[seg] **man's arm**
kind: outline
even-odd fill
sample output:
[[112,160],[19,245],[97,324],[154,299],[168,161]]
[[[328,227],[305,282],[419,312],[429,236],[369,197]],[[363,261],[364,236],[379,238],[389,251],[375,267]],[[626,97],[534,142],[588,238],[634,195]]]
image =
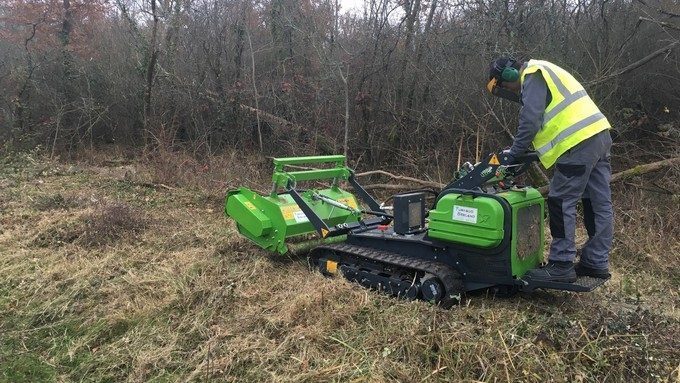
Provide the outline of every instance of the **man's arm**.
[[530,144],[542,126],[543,120],[543,116],[547,103],[548,90],[547,85],[540,71],[527,75],[523,83],[521,96],[523,105],[520,112],[518,129],[512,146],[509,152],[514,158],[526,152]]

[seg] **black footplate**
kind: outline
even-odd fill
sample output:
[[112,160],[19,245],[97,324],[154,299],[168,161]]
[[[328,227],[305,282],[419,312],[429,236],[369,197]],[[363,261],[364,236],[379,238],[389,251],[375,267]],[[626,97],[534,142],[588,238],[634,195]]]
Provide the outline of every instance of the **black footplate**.
[[536,289],[549,289],[564,290],[578,292],[589,292],[605,283],[610,278],[597,278],[586,276],[579,276],[575,282],[571,283],[534,280],[527,278],[520,281],[524,283],[520,287],[520,291],[532,291]]

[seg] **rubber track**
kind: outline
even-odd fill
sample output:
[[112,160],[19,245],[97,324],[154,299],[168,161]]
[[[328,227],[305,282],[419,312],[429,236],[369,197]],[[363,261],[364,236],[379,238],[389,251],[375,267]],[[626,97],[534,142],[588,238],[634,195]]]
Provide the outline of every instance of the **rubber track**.
[[457,270],[439,262],[429,261],[403,255],[396,253],[361,246],[342,243],[337,244],[328,244],[319,246],[312,250],[309,257],[315,257],[315,261],[322,256],[321,251],[324,250],[343,253],[356,257],[405,268],[429,273],[435,276],[443,284],[445,292],[444,297],[438,304],[444,308],[449,308],[461,301],[464,287],[460,274]]

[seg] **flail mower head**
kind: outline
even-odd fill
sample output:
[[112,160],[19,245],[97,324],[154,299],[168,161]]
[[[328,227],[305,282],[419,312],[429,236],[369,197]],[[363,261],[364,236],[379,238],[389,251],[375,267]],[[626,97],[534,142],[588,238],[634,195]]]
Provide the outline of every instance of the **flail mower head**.
[[[354,179],[352,170],[345,166],[345,156],[339,155],[319,156],[282,158],[275,158],[271,192],[266,196],[244,187],[228,192],[225,203],[225,213],[236,222],[239,232],[264,249],[284,254],[289,250],[286,242],[289,238],[317,232],[322,238],[336,237],[345,233],[350,229],[362,225],[361,214],[367,212],[360,209],[358,202],[354,195],[338,187],[340,181],[349,181],[373,210],[383,213],[376,202],[358,185]],[[298,188],[298,184],[304,182],[309,186],[312,181],[326,181],[327,185],[319,189],[310,188],[304,189]],[[374,222],[383,222],[386,215]],[[308,165],[317,165],[317,168],[309,168]]]

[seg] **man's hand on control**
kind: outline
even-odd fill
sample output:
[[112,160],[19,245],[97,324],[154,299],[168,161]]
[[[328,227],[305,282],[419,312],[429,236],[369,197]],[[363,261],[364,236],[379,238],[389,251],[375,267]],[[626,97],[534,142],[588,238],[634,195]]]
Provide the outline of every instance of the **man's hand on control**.
[[511,154],[509,149],[506,149],[501,152],[499,157],[499,161],[501,165],[511,165],[515,164],[515,159],[513,155]]

